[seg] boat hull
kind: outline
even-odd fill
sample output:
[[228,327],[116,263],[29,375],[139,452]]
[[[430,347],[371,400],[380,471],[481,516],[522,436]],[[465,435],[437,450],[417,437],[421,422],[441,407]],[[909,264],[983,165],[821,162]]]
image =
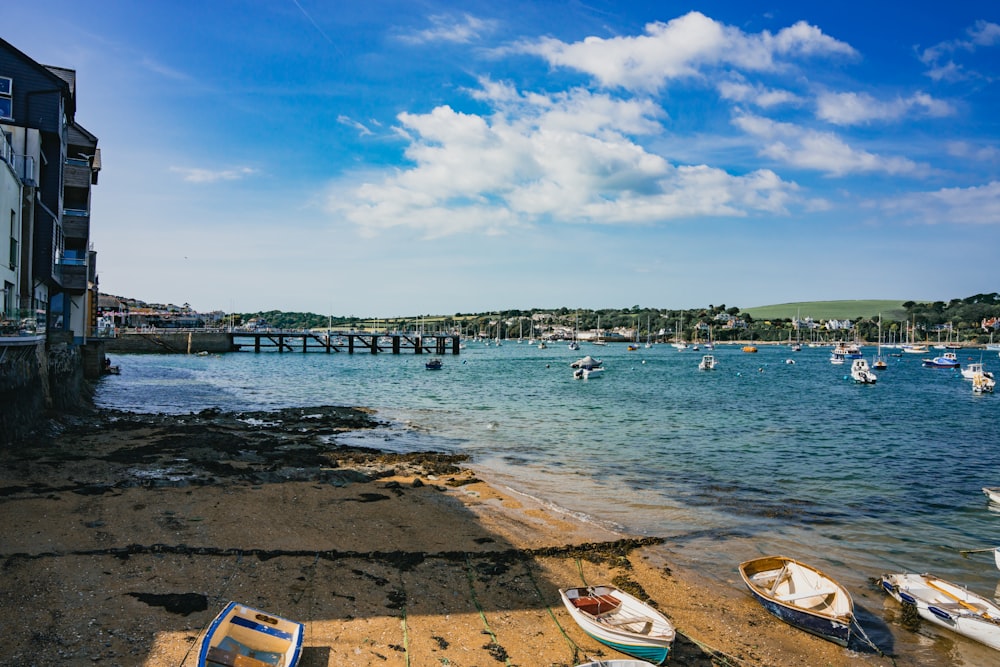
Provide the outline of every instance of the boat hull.
[[1000,608],[985,598],[975,594],[962,587],[926,574],[884,574],[879,581],[883,590],[902,604],[915,606],[919,616],[923,619],[1000,651],[1000,626],[993,619],[1000,618]]
[[[574,620],[588,636],[606,646],[639,659],[658,665],[666,661],[672,647],[675,631],[671,623],[661,614],[650,606],[612,586],[595,586],[580,588],[560,589],[560,595],[565,606]],[[590,601],[612,601],[612,606],[603,611],[601,606],[588,606]]]
[[197,667],[214,667],[220,664],[240,664],[241,658],[250,658],[254,660],[252,664],[281,665],[285,667],[295,667],[300,659],[304,630],[303,624],[286,619],[231,601],[217,616],[209,627],[199,653]]
[[853,602],[848,592],[831,578],[816,569],[792,559],[780,556],[771,556],[744,562],[739,567],[740,574],[754,598],[771,614],[788,624],[837,644],[846,647],[849,643],[854,622],[853,611]]

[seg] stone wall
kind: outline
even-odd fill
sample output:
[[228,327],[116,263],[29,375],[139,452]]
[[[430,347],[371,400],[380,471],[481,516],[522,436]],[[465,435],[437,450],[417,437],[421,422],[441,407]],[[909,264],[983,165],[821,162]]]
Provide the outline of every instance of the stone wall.
[[121,334],[115,338],[104,339],[105,352],[110,353],[157,353],[196,354],[200,352],[217,353],[224,353],[233,351],[232,337],[228,333],[204,332],[161,332],[131,332]]
[[69,342],[50,342],[48,347],[43,339],[31,344],[0,347],[0,446],[9,446],[30,436],[40,427],[49,412],[76,412],[90,406],[91,388],[84,378],[81,348]]

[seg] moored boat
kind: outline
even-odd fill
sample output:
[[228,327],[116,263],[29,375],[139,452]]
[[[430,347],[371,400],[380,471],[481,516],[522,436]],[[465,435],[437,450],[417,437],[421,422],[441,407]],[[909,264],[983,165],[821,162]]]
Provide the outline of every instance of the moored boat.
[[955,352],[947,352],[942,355],[931,359],[924,359],[922,363],[923,367],[940,368],[960,368],[960,363]]
[[202,644],[198,659],[198,667],[295,667],[300,658],[304,629],[301,623],[275,616],[269,613],[231,601],[211,623]]
[[880,583],[884,591],[902,604],[914,607],[921,618],[991,647],[1000,651],[1000,607],[982,596],[971,592],[966,588],[928,574],[912,574],[899,573],[882,575]]
[[752,594],[771,614],[791,625],[843,646],[848,646],[854,624],[853,601],[848,591],[833,579],[817,569],[791,558],[780,556],[768,556],[744,562],[739,567],[739,573]]
[[987,377],[994,378],[993,372],[986,371],[982,362],[971,362],[961,369],[962,376],[967,379],[973,379],[977,373],[981,373]]
[[594,586],[560,589],[560,596],[570,615],[585,633],[600,643],[637,658],[659,665],[667,659],[675,637],[675,629],[668,619],[653,607],[611,585]]
[[714,370],[717,364],[717,360],[715,359],[714,355],[703,355],[702,359],[699,363],[699,370]]
[[862,384],[876,384],[878,377],[868,365],[866,360],[862,358],[853,359],[851,370],[851,376],[855,383]]
[[758,350],[756,346],[750,345],[745,345],[747,346],[743,346],[742,351],[745,353],[756,353]]
[[990,502],[995,504],[1000,505],[1000,487],[983,487],[982,490]]
[[431,359],[425,363],[425,368],[428,370],[439,370],[443,368],[443,362],[439,359]]
[[995,381],[993,377],[982,372],[979,372],[972,377],[972,389],[975,394],[993,393],[995,386]]

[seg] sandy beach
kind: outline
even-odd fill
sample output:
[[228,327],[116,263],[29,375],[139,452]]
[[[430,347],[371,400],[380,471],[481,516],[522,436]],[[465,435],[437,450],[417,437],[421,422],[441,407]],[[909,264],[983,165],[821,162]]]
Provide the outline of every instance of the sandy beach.
[[485,483],[463,457],[430,452],[401,455],[337,445],[337,433],[370,427],[378,417],[352,408],[319,407],[263,413],[169,416],[103,412],[54,424],[49,434],[25,446],[0,453],[0,557],[3,569],[0,602],[6,633],[0,649],[0,665],[93,665],[194,666],[203,630],[228,600],[236,600],[306,624],[302,667],[342,665],[571,667],[591,659],[625,657],[592,641],[574,623],[559,601],[559,587],[611,582],[656,605],[679,629],[670,664],[799,667],[806,665],[909,665],[907,659],[844,649],[790,627],[768,615],[744,590],[705,579],[669,560],[670,536],[638,537],[614,533]]

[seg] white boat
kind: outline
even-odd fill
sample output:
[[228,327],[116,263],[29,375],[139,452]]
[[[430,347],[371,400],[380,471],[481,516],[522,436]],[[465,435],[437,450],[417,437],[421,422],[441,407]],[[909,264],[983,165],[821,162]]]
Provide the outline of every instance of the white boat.
[[993,393],[996,384],[995,380],[992,376],[982,372],[979,372],[972,377],[972,389],[975,394]]
[[847,646],[855,623],[852,598],[846,589],[830,577],[817,569],[793,559],[782,556],[768,556],[744,562],[739,567],[740,575],[752,594],[769,612],[787,623],[840,645]]
[[921,618],[991,647],[1000,651],[1000,607],[984,597],[971,592],[966,588],[927,574],[900,574],[883,574],[880,583],[884,590],[902,604],[914,607]]
[[851,372],[851,376],[855,383],[862,384],[875,384],[878,378],[877,374],[871,369],[865,359],[861,358],[852,360]]
[[972,380],[977,373],[981,373],[987,377],[994,378],[993,372],[986,371],[982,362],[971,362],[961,369],[962,377]]
[[602,367],[603,362],[588,355],[571,363],[569,367],[576,369],[592,369]]
[[1000,487],[983,487],[982,490],[990,502],[995,504],[1000,505]]
[[675,636],[675,628],[666,617],[651,606],[613,586],[603,585],[599,586],[559,589],[561,599],[571,616],[584,632],[600,643],[637,658],[659,665],[668,658]]
[[206,632],[198,657],[198,667],[295,667],[300,658],[304,631],[303,625],[298,622],[278,617],[266,612],[242,605],[236,602],[230,602],[213,621]]
[[713,355],[703,355],[698,367],[701,370],[715,370],[717,363],[717,361]]
[[583,367],[575,369],[573,374],[575,379],[584,379],[584,380],[601,377],[604,371],[603,367],[597,366],[599,367]]

